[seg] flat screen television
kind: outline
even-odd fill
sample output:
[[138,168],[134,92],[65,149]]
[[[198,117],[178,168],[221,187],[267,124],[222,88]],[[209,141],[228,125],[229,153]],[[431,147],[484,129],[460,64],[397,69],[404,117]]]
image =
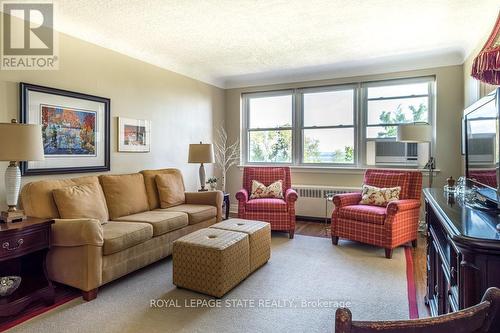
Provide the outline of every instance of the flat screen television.
[[500,112],[500,87],[492,92],[464,110],[464,136],[466,171],[467,184],[471,187],[474,187],[477,191],[479,201],[484,202],[487,206],[492,207],[500,208],[500,171],[499,167],[500,151],[500,120],[499,116]]

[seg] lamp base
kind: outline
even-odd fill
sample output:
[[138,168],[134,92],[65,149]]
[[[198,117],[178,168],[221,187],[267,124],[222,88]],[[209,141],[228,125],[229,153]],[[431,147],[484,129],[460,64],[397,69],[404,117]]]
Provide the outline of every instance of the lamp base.
[[2,211],[0,214],[0,221],[3,222],[17,222],[26,219],[26,215],[25,215],[23,210],[11,210],[7,211]]

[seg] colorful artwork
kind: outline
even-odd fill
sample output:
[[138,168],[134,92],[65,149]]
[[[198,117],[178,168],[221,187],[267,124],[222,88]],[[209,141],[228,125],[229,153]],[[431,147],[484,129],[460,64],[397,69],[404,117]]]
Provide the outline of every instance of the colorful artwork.
[[96,132],[96,112],[56,106],[41,105],[41,111],[42,131],[44,150],[45,155],[51,156],[71,155],[92,156],[96,156],[96,144],[95,140]]
[[146,127],[144,126],[137,126],[124,124],[124,137],[123,144],[126,145],[136,145],[145,146],[146,144]]

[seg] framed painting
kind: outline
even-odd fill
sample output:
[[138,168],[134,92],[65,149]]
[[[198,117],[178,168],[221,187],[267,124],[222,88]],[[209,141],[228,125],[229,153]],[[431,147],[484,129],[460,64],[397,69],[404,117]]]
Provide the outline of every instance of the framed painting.
[[22,162],[21,169],[23,175],[38,175],[72,173],[102,172],[110,170],[110,99],[106,98],[24,83],[21,83],[20,119],[22,123],[38,124],[42,126],[42,133],[45,161],[32,161]]
[[150,152],[151,140],[151,122],[148,120],[140,120],[121,117],[118,117],[118,152]]

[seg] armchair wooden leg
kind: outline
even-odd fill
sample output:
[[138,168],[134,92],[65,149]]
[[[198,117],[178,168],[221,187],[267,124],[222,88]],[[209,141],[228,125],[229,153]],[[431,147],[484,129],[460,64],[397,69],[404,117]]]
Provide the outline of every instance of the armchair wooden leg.
[[393,249],[390,249],[386,248],[385,251],[385,256],[387,259],[391,259],[392,257]]
[[97,297],[98,289],[99,288],[97,288],[87,291],[82,291],[82,296],[85,301],[89,301],[93,300]]
[[418,239],[416,239],[412,241],[412,246],[413,248],[417,248],[418,243],[417,240]]
[[332,244],[334,245],[338,245],[339,237],[337,236],[333,236],[333,234],[331,238],[332,240]]
[[289,230],[289,239],[293,239],[294,237],[294,228],[293,230]]

